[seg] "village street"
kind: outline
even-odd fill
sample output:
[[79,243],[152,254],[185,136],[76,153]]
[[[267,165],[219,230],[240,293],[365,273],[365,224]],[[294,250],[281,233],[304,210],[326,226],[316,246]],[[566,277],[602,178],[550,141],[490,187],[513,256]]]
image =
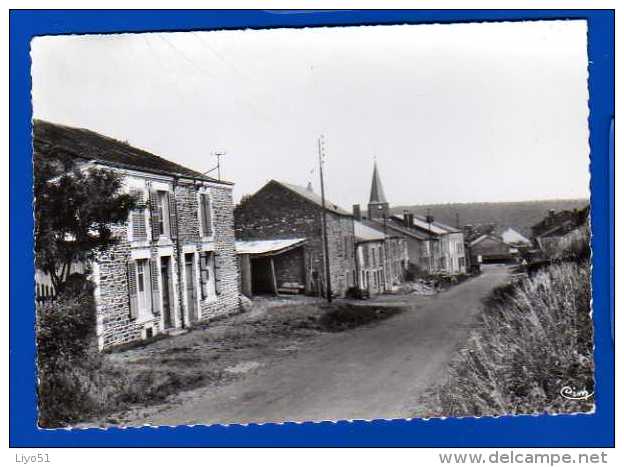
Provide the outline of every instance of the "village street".
[[186,393],[183,402],[142,418],[126,419],[124,425],[163,425],[301,421],[318,421],[332,419],[385,419],[409,417],[416,406],[418,398],[427,387],[444,378],[447,365],[455,350],[464,343],[482,301],[492,288],[508,280],[508,268],[503,266],[485,268],[481,275],[436,296],[426,297],[412,297],[415,303],[409,310],[375,324],[344,332],[323,334],[307,342],[294,356],[284,359],[277,365],[261,368],[228,385],[200,389]]

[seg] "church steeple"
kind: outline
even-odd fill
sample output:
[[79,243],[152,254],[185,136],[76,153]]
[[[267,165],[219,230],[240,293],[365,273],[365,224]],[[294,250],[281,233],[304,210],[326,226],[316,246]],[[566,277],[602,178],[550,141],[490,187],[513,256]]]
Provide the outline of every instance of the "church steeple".
[[387,203],[387,202],[379,174],[376,161],[375,160],[374,167],[371,188],[369,203]]
[[373,171],[370,196],[368,207],[369,219],[382,219],[389,216],[389,205],[386,198],[381,181],[376,161],[375,160]]

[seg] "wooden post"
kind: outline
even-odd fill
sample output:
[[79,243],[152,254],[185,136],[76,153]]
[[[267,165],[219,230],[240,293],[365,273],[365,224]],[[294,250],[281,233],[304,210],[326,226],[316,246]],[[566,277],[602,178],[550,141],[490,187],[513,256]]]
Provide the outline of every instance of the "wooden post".
[[274,290],[275,295],[278,296],[280,295],[278,291],[277,284],[276,275],[273,256],[270,259],[271,270],[272,282]]

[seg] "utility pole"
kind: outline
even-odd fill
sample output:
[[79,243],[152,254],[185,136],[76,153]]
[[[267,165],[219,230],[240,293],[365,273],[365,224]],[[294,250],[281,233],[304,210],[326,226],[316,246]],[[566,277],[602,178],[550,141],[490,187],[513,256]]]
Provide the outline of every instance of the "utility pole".
[[430,272],[433,272],[434,267],[433,242],[433,237],[431,231],[431,225],[434,220],[433,215],[432,217],[430,208],[427,208],[426,220],[428,224],[428,232],[429,240],[430,256],[429,254],[430,260]]
[[328,303],[332,303],[332,295],[330,271],[329,249],[328,244],[327,227],[326,210],[325,197],[324,182],[323,167],[325,152],[323,135],[321,135],[318,140],[319,162],[322,208],[322,228],[323,238],[324,262],[326,281],[326,298]]

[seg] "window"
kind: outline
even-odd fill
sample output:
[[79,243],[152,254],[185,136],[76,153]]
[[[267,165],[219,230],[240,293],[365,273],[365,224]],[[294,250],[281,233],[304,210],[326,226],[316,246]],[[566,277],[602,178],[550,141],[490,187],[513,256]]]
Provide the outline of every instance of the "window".
[[370,263],[369,252],[368,245],[364,244],[362,247],[362,255],[364,259],[364,267],[367,268],[369,267]]
[[199,207],[200,211],[201,233],[203,237],[208,237],[212,236],[212,222],[211,201],[209,193],[200,193]]
[[459,260],[459,267],[460,269],[464,269],[465,267],[465,259],[464,257],[460,257]]
[[149,298],[148,291],[149,287],[149,283],[148,278],[149,273],[146,259],[136,260],[137,276],[137,296],[138,310],[140,314],[144,313],[148,310]]
[[168,193],[165,191],[158,191],[156,194],[157,210],[157,214],[155,221],[157,224],[157,233],[162,236],[170,236],[169,221],[169,204]]
[[203,300],[216,297],[215,269],[214,264],[214,253],[208,252],[202,252],[200,255],[200,284],[202,301]]

